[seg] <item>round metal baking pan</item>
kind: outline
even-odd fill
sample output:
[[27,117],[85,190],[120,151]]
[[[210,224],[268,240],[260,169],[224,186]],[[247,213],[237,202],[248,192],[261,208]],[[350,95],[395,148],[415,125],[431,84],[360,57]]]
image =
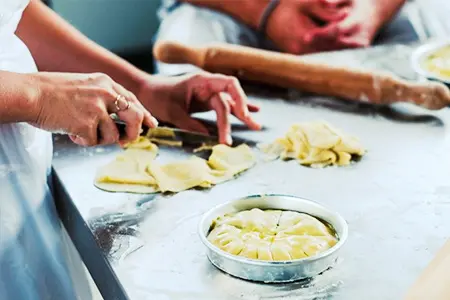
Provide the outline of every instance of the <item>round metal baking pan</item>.
[[[338,253],[348,236],[348,226],[345,220],[337,213],[323,206],[316,202],[293,196],[276,194],[270,194],[266,195],[254,195],[230,201],[215,207],[203,215],[198,228],[200,237],[207,250],[207,256],[213,265],[225,272],[236,277],[248,280],[268,283],[287,282],[295,281],[316,276],[334,265],[338,257]],[[222,250],[210,243],[207,239],[213,220],[222,215],[239,211],[253,209],[251,208],[288,210],[306,213],[318,218],[330,224],[334,229],[338,236],[338,243],[334,246],[326,251],[314,256],[306,258],[286,261],[263,261],[251,259],[230,254]]]
[[426,43],[420,46],[412,53],[411,58],[411,64],[414,71],[419,75],[429,80],[438,81],[443,83],[450,87],[450,79],[439,76],[427,70],[423,67],[423,63],[425,59],[435,51],[447,46],[450,46],[450,41],[448,40],[440,41],[435,41]]

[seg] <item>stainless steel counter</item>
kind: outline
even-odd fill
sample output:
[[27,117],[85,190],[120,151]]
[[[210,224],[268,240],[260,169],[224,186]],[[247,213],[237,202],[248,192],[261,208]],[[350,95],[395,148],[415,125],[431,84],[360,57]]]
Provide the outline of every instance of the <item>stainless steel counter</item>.
[[[294,161],[259,162],[257,166],[233,181],[219,185],[207,191],[188,191],[173,195],[137,195],[108,193],[96,189],[92,184],[96,169],[113,158],[119,149],[115,147],[102,147],[87,149],[76,147],[62,137],[55,137],[54,168],[68,196],[95,237],[115,276],[131,299],[233,300],[238,299],[351,299],[379,300],[400,299],[448,236],[450,225],[450,137],[449,133],[450,111],[446,109],[436,112],[426,111],[410,105],[398,105],[391,107],[375,107],[368,105],[302,95],[296,92],[278,92],[266,89],[248,90],[252,100],[263,108],[256,118],[265,124],[266,130],[259,132],[248,132],[239,127],[234,131],[236,135],[257,141],[269,141],[283,134],[293,122],[323,119],[351,134],[358,136],[370,152],[359,162],[347,168],[312,169],[301,166]],[[340,212],[349,224],[349,238],[336,267],[311,280],[290,284],[268,285],[249,282],[231,277],[214,268],[206,258],[204,249],[197,235],[197,225],[203,212],[224,201],[254,193],[277,193],[292,194],[318,201]],[[413,78],[408,62],[409,47],[401,46],[324,55],[317,58],[348,65],[352,64],[393,70],[404,77]],[[130,214],[131,218],[122,222],[108,223],[98,217],[112,212]],[[181,150],[163,148],[159,159],[178,159],[190,154]],[[68,224],[75,221],[68,216]]]

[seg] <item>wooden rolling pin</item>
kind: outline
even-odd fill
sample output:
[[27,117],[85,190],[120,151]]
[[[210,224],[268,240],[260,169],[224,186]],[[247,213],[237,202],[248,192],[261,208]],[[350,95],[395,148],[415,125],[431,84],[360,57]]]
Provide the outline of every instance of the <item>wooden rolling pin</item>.
[[407,81],[385,72],[355,70],[308,61],[298,56],[241,46],[225,44],[214,44],[203,47],[187,47],[177,42],[156,42],[154,49],[154,57],[161,62],[172,64],[191,64],[210,72],[232,75],[242,79],[270,84],[286,88],[293,88],[316,94],[376,104],[390,104],[396,102],[410,102],[423,107],[436,110],[450,105],[450,91],[444,84],[433,82],[420,83]]
[[404,300],[446,300],[450,299],[450,241],[448,241],[440,250],[431,262],[408,291]]

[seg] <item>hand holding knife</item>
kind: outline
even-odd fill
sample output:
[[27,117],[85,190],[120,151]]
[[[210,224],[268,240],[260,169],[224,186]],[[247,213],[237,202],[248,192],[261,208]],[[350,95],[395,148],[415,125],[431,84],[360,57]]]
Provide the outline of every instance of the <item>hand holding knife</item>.
[[[210,145],[219,144],[219,139],[217,135],[208,135],[201,133],[193,132],[185,130],[169,127],[158,127],[161,128],[166,128],[173,132],[173,137],[157,137],[160,139],[164,139],[174,141],[179,141],[186,145],[196,147],[206,144]],[[113,119],[116,124],[121,138],[126,136],[126,123],[117,119]],[[232,146],[237,146],[237,145],[245,143],[249,145],[257,145],[254,141],[247,140],[241,138],[233,137],[233,142]],[[140,136],[146,136],[148,132],[152,130],[152,129],[143,124]]]

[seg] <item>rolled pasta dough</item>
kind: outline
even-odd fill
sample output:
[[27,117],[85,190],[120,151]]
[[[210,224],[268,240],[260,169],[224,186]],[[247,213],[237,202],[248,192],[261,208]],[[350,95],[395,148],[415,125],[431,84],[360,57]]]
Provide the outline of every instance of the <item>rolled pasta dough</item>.
[[126,150],[118,155],[115,160],[100,168],[97,173],[94,184],[97,188],[108,191],[117,192],[144,193],[169,192],[178,192],[196,187],[208,188],[231,179],[237,174],[251,168],[256,162],[251,150],[246,144],[233,148],[223,145],[217,145],[212,148],[212,153],[208,161],[193,155],[191,158],[162,165],[156,161],[158,147],[152,143],[149,137],[140,137],[135,141],[126,145]]

